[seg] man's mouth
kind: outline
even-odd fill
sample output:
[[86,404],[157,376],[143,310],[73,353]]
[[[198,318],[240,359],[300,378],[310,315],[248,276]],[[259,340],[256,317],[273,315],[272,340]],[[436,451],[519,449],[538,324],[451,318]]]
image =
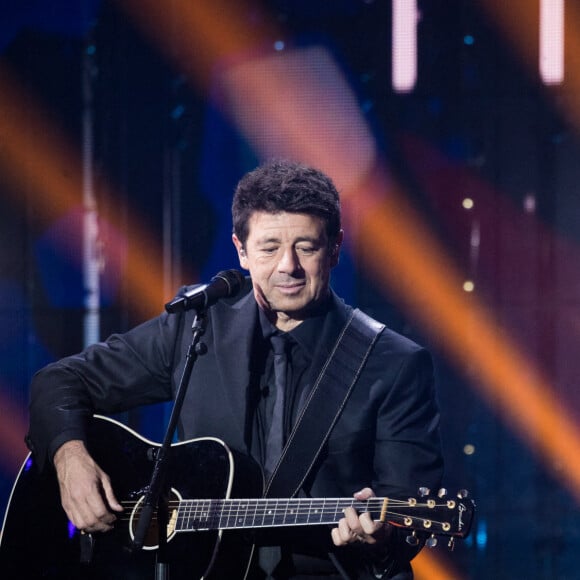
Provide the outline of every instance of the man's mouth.
[[275,286],[280,292],[290,294],[294,293],[300,290],[304,287],[304,283],[293,283],[291,284],[278,284]]

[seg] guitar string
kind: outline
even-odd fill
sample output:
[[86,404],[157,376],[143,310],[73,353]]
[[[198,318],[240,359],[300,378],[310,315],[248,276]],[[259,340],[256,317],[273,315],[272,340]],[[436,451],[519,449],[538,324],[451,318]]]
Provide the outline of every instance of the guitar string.
[[[311,500],[301,499],[297,500],[287,499],[269,500],[263,499],[223,499],[207,498],[209,499],[185,500],[171,500],[167,505],[173,510],[178,509],[181,514],[210,510],[214,511],[219,510],[222,514],[237,513],[241,510],[257,512],[263,511],[264,513],[281,512],[303,513],[335,511],[339,508],[353,507],[361,511],[381,511],[384,506],[384,500],[364,502],[345,500]],[[407,501],[390,500],[387,505],[394,507],[408,507],[414,509],[423,507],[429,509],[433,507],[440,507],[447,504],[440,504],[431,507],[427,504],[416,504],[412,505]],[[131,509],[139,504],[139,500],[134,501],[126,501],[120,502],[126,507]]]
[[[347,507],[364,507],[370,505],[382,506],[386,498],[378,498],[366,501],[354,500],[339,498],[280,498],[276,499],[260,498],[197,498],[199,499],[170,500],[170,505],[194,506],[209,502],[212,503],[220,503],[225,506],[231,505],[233,507],[250,503],[267,506],[283,503],[306,507],[311,506],[317,503],[324,505],[332,502],[336,502]],[[394,505],[413,507],[430,507],[428,503],[419,503],[412,504],[407,500],[399,500],[387,499],[388,505]],[[123,500],[121,503],[128,506],[140,503],[141,499],[136,500]],[[437,507],[447,506],[447,503],[432,504]]]

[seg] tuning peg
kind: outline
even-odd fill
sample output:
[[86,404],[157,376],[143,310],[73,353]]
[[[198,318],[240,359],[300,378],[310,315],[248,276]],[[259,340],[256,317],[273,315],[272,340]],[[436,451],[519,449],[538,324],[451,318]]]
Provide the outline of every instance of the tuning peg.
[[413,534],[407,536],[406,538],[406,542],[410,545],[413,546],[417,546],[419,542],[415,532],[411,533]]
[[453,551],[455,546],[455,538],[451,536],[448,542],[448,549],[451,551]]
[[444,497],[448,494],[448,490],[445,488],[440,488],[437,494],[439,498],[443,498]]
[[418,494],[422,497],[428,496],[430,493],[430,489],[426,487],[420,487],[418,491]]
[[463,489],[462,489],[458,491],[457,496],[460,499],[464,499],[468,497],[469,496],[469,492],[467,490]]
[[438,541],[434,534],[432,535],[426,540],[425,545],[430,548],[434,548],[437,545]]

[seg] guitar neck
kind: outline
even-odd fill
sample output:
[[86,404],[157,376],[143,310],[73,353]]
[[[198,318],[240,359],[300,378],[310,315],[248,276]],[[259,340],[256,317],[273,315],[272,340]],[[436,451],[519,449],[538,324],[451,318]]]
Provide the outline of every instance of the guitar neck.
[[335,524],[343,517],[344,511],[347,507],[353,507],[360,512],[370,512],[374,520],[384,519],[389,501],[387,498],[372,498],[366,501],[359,501],[347,498],[292,498],[288,499],[227,499],[181,500],[177,512],[176,531],[191,531],[275,527],[306,525]]
[[279,499],[208,499],[180,500],[177,507],[170,506],[172,527],[177,531],[191,531],[259,528],[330,524],[336,524],[343,516],[346,508],[353,507],[358,513],[369,512],[373,520],[430,534],[461,538],[465,538],[470,531],[475,508],[474,502],[466,498],[467,492],[462,491],[454,498],[445,497],[445,492],[436,498],[427,494],[403,500],[375,497],[362,501],[351,498],[301,498]]

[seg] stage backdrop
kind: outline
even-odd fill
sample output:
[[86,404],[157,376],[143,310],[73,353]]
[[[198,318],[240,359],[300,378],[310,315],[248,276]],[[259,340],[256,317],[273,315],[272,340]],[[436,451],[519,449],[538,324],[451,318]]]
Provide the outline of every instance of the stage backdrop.
[[[580,374],[580,179],[578,46],[580,15],[575,4],[564,0],[460,1],[397,0],[269,1],[107,0],[3,3],[0,23],[0,508],[3,512],[26,450],[28,384],[34,372],[47,363],[155,315],[182,284],[208,280],[219,270],[238,267],[231,240],[230,201],[238,177],[267,157],[290,157],[317,165],[334,177],[343,197],[346,244],[332,282],[340,294],[396,330],[428,346],[435,356],[449,492],[466,487],[477,501],[478,513],[472,535],[450,554],[442,545],[416,559],[417,579],[577,579],[577,547],[580,537],[580,402],[577,385]],[[162,406],[122,415],[120,419],[152,439],[161,439],[170,407]]]

